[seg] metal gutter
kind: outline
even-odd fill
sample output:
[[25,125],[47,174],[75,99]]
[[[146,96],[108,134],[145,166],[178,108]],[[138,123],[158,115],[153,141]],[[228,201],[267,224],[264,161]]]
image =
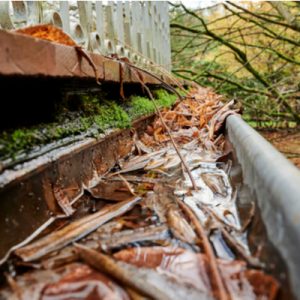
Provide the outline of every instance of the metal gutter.
[[[57,78],[90,79],[95,81],[95,75],[93,69],[87,60],[79,57],[75,47],[63,45],[45,40],[39,39],[19,33],[7,31],[0,29],[0,76],[10,76],[31,77],[35,78],[38,76],[42,77]],[[120,63],[116,60],[111,59],[99,54],[88,52],[97,69],[100,82],[113,82],[136,83],[141,84],[136,75],[132,72],[126,64],[123,65],[122,78],[120,76]],[[159,86],[162,82],[143,72],[143,79],[145,83]],[[160,75],[161,79],[170,84],[175,84],[168,76]]]
[[300,175],[300,171],[259,134],[242,120],[239,116],[233,115],[227,118],[226,125],[229,140],[234,146],[238,160],[242,168],[244,181],[249,187],[252,193],[256,196],[263,220],[267,230],[269,239],[279,251],[286,263],[293,292],[296,298],[300,299],[299,291],[300,281]]
[[58,205],[58,200],[71,202],[78,198],[87,190],[97,184],[103,175],[114,166],[119,159],[124,157],[129,154],[134,144],[133,135],[143,133],[149,124],[153,122],[154,114],[139,118],[134,121],[131,128],[108,130],[105,135],[100,135],[98,139],[92,138],[86,138],[81,141],[77,141],[69,145],[51,151],[39,157],[24,163],[11,169],[5,170],[0,176],[0,260],[11,247],[22,241],[30,235],[39,227],[47,221],[51,216],[63,213]]

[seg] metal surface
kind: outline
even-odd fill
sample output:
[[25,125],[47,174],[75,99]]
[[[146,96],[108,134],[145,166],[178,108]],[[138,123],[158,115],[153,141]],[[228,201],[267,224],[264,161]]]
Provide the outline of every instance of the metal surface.
[[83,140],[50,152],[38,158],[18,166],[13,169],[4,171],[0,176],[0,242],[0,260],[8,249],[23,240],[46,221],[53,214],[60,214],[61,212],[58,202],[58,196],[65,201],[69,202],[81,196],[85,189],[89,189],[98,182],[103,174],[113,167],[118,160],[126,155],[131,151],[133,144],[133,138],[134,130],[138,134],[143,132],[149,123],[153,121],[154,115],[138,119],[132,125],[134,129],[118,130],[113,130],[109,134],[101,136],[97,140],[93,138],[87,138]]
[[226,125],[229,139],[234,146],[238,160],[242,167],[244,182],[248,185],[252,192],[256,196],[263,220],[267,229],[269,239],[279,251],[286,262],[293,291],[296,297],[300,299],[299,291],[300,279],[300,254],[299,250],[300,244],[300,171],[260,135],[248,125],[239,116],[231,116],[227,118]]
[[0,28],[11,30],[33,25],[46,24],[51,24],[63,29],[67,33],[79,44],[87,50],[93,52],[107,55],[113,53],[133,59],[133,62],[145,68],[153,68],[153,64],[156,64],[156,73],[160,73],[162,67],[167,70],[171,70],[171,58],[168,5],[167,1],[104,1],[54,1],[0,1]]
[[[74,47],[62,45],[44,40],[34,38],[21,34],[9,32],[0,29],[0,75],[47,76],[56,77],[89,78],[95,80],[95,74],[92,68],[89,64],[87,60],[79,56]],[[98,71],[100,81],[107,81],[120,82],[120,62],[106,58],[99,54],[89,53]],[[129,69],[127,65],[123,65],[123,82],[139,83],[137,77]],[[143,74],[144,82],[151,84],[161,84],[158,80],[144,73]],[[164,78],[168,83],[173,83],[166,78]]]

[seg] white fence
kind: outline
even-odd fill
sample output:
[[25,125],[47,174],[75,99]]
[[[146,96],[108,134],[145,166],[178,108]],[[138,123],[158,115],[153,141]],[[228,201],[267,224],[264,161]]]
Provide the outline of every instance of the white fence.
[[165,69],[170,70],[171,66],[171,59],[168,5],[167,1],[49,1],[0,1],[0,25],[3,29],[7,29],[11,30],[39,24],[52,24],[61,28],[73,38],[77,43],[90,51],[107,55],[115,53],[121,56],[127,57],[132,61],[146,68],[154,64],[162,66]]

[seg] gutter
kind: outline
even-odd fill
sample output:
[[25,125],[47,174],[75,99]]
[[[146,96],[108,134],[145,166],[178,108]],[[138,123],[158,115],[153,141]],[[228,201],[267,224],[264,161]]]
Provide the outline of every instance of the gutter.
[[297,299],[300,299],[299,291],[300,281],[300,175],[300,171],[268,142],[252,128],[242,120],[240,116],[232,115],[227,118],[226,124],[226,128],[229,140],[233,144],[239,163],[241,164],[244,182],[250,189],[253,195],[255,195],[261,212],[262,218],[267,230],[269,239],[278,250],[285,261],[288,269],[292,290]]

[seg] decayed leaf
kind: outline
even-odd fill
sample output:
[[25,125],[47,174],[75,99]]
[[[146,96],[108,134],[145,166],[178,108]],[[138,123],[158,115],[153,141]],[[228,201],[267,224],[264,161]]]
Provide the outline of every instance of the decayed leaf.
[[121,201],[133,199],[134,197],[124,182],[120,181],[112,181],[108,180],[106,181],[102,181],[97,185],[90,189],[89,190],[89,191],[93,197],[99,199],[103,199],[113,201]]
[[72,206],[67,195],[62,188],[58,187],[59,186],[54,186],[53,188],[53,192],[58,204],[66,216],[71,216],[74,212],[75,211]]
[[75,265],[71,271],[71,272],[65,275],[58,281],[47,285],[43,290],[41,300],[73,298],[74,299],[91,299],[100,300],[105,299],[126,300],[130,299],[124,289],[109,278],[103,274],[99,272],[92,269],[86,265]]
[[44,25],[38,25],[20,29],[16,30],[16,32],[31,36],[37,38],[46,40],[69,46],[76,46],[76,44],[70,37],[70,36],[65,33],[60,29],[52,25],[48,24]]
[[91,266],[108,274],[123,284],[145,295],[158,300],[180,300],[185,297],[192,300],[205,299],[213,299],[210,292],[203,290],[199,287],[179,280],[171,274],[161,272],[157,272],[151,269],[144,268],[140,267],[138,268],[131,264],[125,263],[121,261],[118,261],[111,257],[100,253],[94,250],[89,249],[78,244],[77,249],[82,259]]
[[39,270],[16,277],[16,282],[20,291],[20,295],[12,291],[7,290],[0,292],[0,298],[15,300],[25,300],[29,299],[34,300],[75,299],[82,300],[89,299],[100,300],[105,299],[126,300],[130,299],[125,290],[110,278],[86,265],[79,263],[73,263],[58,269],[52,270]]
[[[206,256],[202,254],[197,254],[190,251],[178,248],[160,247],[143,247],[123,250],[114,254],[115,258],[142,268],[162,269],[174,275],[181,281],[195,285],[201,289],[209,292],[211,288],[207,270],[209,262]],[[271,300],[275,299],[278,292],[279,286],[278,282],[272,277],[261,271],[255,270],[247,270],[245,262],[239,261],[228,261],[218,259],[218,264],[228,292],[231,299],[267,299]]]
[[31,261],[36,260],[49,253],[53,251],[58,250],[67,245],[85,236],[98,228],[103,224],[115,217],[123,214],[134,206],[141,199],[138,197],[133,200],[124,201],[117,204],[106,207],[99,211],[91,215],[87,216],[67,225],[61,229],[50,234],[31,244],[22,248],[16,250],[15,253],[25,261]]

